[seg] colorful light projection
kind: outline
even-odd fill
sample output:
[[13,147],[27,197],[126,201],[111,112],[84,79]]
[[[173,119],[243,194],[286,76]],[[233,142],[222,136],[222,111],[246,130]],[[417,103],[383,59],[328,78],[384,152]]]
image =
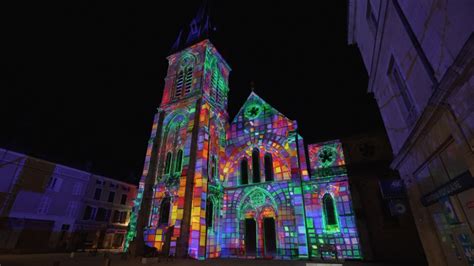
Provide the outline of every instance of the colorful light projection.
[[[174,255],[186,244],[187,254],[195,259],[216,258],[249,258],[262,257],[284,259],[297,259],[320,256],[319,244],[334,244],[341,258],[361,258],[355,221],[345,169],[341,144],[337,141],[309,146],[309,156],[312,173],[311,178],[307,166],[303,139],[297,133],[297,122],[287,118],[252,92],[234,120],[229,125],[227,110],[228,76],[230,70],[209,41],[205,40],[169,57],[170,67],[159,112],[163,118],[161,123],[156,115],[148,150],[142,182],[148,177],[155,178],[151,211],[144,234],[145,243],[159,251]],[[173,98],[174,79],[180,69],[188,69],[184,64],[193,64],[192,85],[183,96],[181,91],[180,98]],[[151,153],[157,154],[155,176],[150,175]],[[248,242],[255,239],[255,250],[251,250]],[[159,145],[152,145],[157,138]],[[251,225],[254,231],[248,230]]]
[[[301,190],[299,186],[295,186],[290,182],[275,182],[271,183],[265,183],[258,185],[249,185],[245,187],[227,190],[224,198],[222,243],[223,249],[221,257],[236,258],[269,257],[283,259],[288,259],[307,258],[306,229],[304,223],[304,219],[298,219],[298,213],[303,213],[303,206]],[[245,219],[252,219],[256,221],[257,246],[255,252],[249,254],[246,250],[245,235]],[[274,218],[275,226],[276,252],[268,254],[265,246],[266,236],[263,226],[265,218]]]
[[[145,232],[145,243],[161,252],[168,252],[173,256],[184,244],[183,239],[187,239],[187,254],[194,258],[217,257],[220,253],[218,220],[223,198],[222,175],[222,160],[225,155],[226,128],[228,116],[226,111],[228,90],[227,81],[229,71],[228,67],[207,39],[169,57],[170,65],[163,100],[159,110],[165,118],[159,127],[163,128],[161,135],[157,137],[160,143],[156,162],[158,168],[152,203],[151,212]],[[179,81],[180,69],[193,69],[191,86],[186,89],[186,83],[177,98],[174,77]],[[206,226],[206,211],[209,201],[212,205],[215,226]],[[183,223],[188,223],[188,232],[182,232]],[[187,184],[192,183],[191,190]],[[190,219],[186,220],[186,212]]]
[[310,160],[310,165],[311,169],[318,169],[323,168],[340,166],[345,165],[345,161],[343,152],[342,145],[339,141],[331,141],[327,142],[321,143],[316,144],[308,145],[308,148]]
[[[310,248],[311,256],[316,257],[321,255],[319,251],[321,244],[326,244],[335,245],[337,251],[340,257],[358,259],[362,258],[356,224],[355,215],[353,211],[348,181],[345,168],[344,155],[342,151],[342,144],[338,141],[331,141],[331,142],[309,145],[309,155],[311,167],[314,173],[310,181],[305,182],[303,186],[306,211],[306,219]],[[337,171],[326,171],[329,169],[340,169]],[[332,256],[332,254],[322,254],[326,256]]]
[[312,178],[328,178],[334,176],[342,175],[347,173],[345,166],[345,161],[343,152],[342,145],[339,141],[331,141],[327,142],[314,144],[308,146],[310,165],[312,172]]
[[138,218],[139,213],[142,202],[145,185],[146,177],[147,179],[149,173],[150,167],[151,156],[153,148],[153,143],[157,133],[159,117],[157,113],[154,117],[153,122],[150,138],[147,148],[144,165],[143,172],[139,184],[138,192],[137,197],[134,201],[134,205],[133,210],[131,215],[128,229],[127,234],[124,245],[124,251],[127,251],[131,243],[135,238],[138,232],[137,226]]
[[[221,257],[238,258],[269,257],[284,259],[308,258],[308,253],[303,198],[301,187],[301,178],[305,173],[307,178],[307,169],[301,170],[301,165],[306,166],[299,157],[297,143],[302,143],[295,132],[296,128],[296,122],[288,119],[256,95],[252,93],[229,127],[226,151],[226,159],[223,170],[225,177],[224,185],[225,189],[223,210],[221,242],[223,247]],[[249,250],[246,246],[246,223],[248,219],[255,221],[256,243],[256,250]],[[266,244],[273,241],[267,241],[265,237],[272,237],[273,233],[276,240],[274,253]],[[265,232],[265,219],[274,219],[266,221],[274,224],[275,232]],[[244,172],[248,174],[248,180],[241,180]],[[266,163],[271,163],[270,170],[266,169]],[[255,169],[255,159],[259,165]],[[254,171],[258,171],[257,179]],[[242,169],[242,165],[248,169]]]

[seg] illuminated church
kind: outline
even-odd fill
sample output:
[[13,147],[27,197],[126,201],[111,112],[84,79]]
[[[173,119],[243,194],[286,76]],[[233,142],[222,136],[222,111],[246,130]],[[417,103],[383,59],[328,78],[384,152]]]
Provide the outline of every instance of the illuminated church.
[[142,243],[166,255],[199,259],[216,258],[258,258],[297,259],[318,258],[323,255],[321,249],[328,246],[333,247],[340,258],[358,259],[362,257],[345,166],[344,156],[340,142],[334,141],[305,146],[303,139],[298,133],[297,122],[286,117],[256,94],[252,92],[236,116],[230,121],[227,109],[229,87],[228,80],[231,69],[208,38],[209,20],[202,9],[192,22],[186,39],[180,34],[174,46],[174,53],[167,58],[169,63],[162,100],[154,119],[142,177],[139,186],[139,192],[126,245]]

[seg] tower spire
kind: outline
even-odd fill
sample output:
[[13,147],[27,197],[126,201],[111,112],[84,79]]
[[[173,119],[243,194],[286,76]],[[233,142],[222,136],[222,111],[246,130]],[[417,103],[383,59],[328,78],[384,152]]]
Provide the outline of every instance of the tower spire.
[[[175,42],[171,48],[171,53],[176,52],[184,48],[192,45],[196,43],[209,37],[210,33],[213,28],[210,17],[210,4],[208,0],[204,0],[201,5],[188,27],[184,27],[180,32]],[[186,39],[183,38],[186,37]]]
[[175,41],[171,49],[171,51],[176,51],[180,48],[181,38],[183,30],[181,29],[176,40]]
[[187,37],[186,44],[188,46],[196,42],[208,37],[209,33],[210,23],[210,5],[208,4],[208,0],[204,0],[202,5],[199,9],[196,15],[191,22],[189,27],[189,32]]

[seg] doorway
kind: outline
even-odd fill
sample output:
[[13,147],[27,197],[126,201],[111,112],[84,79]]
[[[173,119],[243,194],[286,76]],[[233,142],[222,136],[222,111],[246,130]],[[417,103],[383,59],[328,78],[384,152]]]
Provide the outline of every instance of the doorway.
[[173,234],[174,229],[174,225],[169,227],[168,227],[165,234],[165,238],[161,253],[167,256],[170,255],[171,238]]
[[256,230],[256,222],[254,219],[250,218],[251,219],[245,219],[245,245],[246,255],[249,256],[255,256],[256,254],[257,239],[256,236],[257,231]]
[[271,257],[275,256],[276,252],[276,238],[275,219],[273,218],[264,218],[263,225],[264,234],[264,238],[265,256],[267,257]]

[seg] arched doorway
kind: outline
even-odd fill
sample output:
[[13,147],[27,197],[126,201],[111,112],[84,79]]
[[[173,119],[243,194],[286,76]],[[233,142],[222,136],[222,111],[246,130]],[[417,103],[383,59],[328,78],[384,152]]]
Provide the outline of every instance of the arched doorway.
[[264,247],[264,251],[265,257],[274,257],[276,254],[276,230],[275,219],[272,217],[267,217],[263,219],[263,231]]
[[256,255],[257,247],[257,226],[256,222],[254,218],[246,218],[245,221],[245,246],[246,256],[254,256]]

